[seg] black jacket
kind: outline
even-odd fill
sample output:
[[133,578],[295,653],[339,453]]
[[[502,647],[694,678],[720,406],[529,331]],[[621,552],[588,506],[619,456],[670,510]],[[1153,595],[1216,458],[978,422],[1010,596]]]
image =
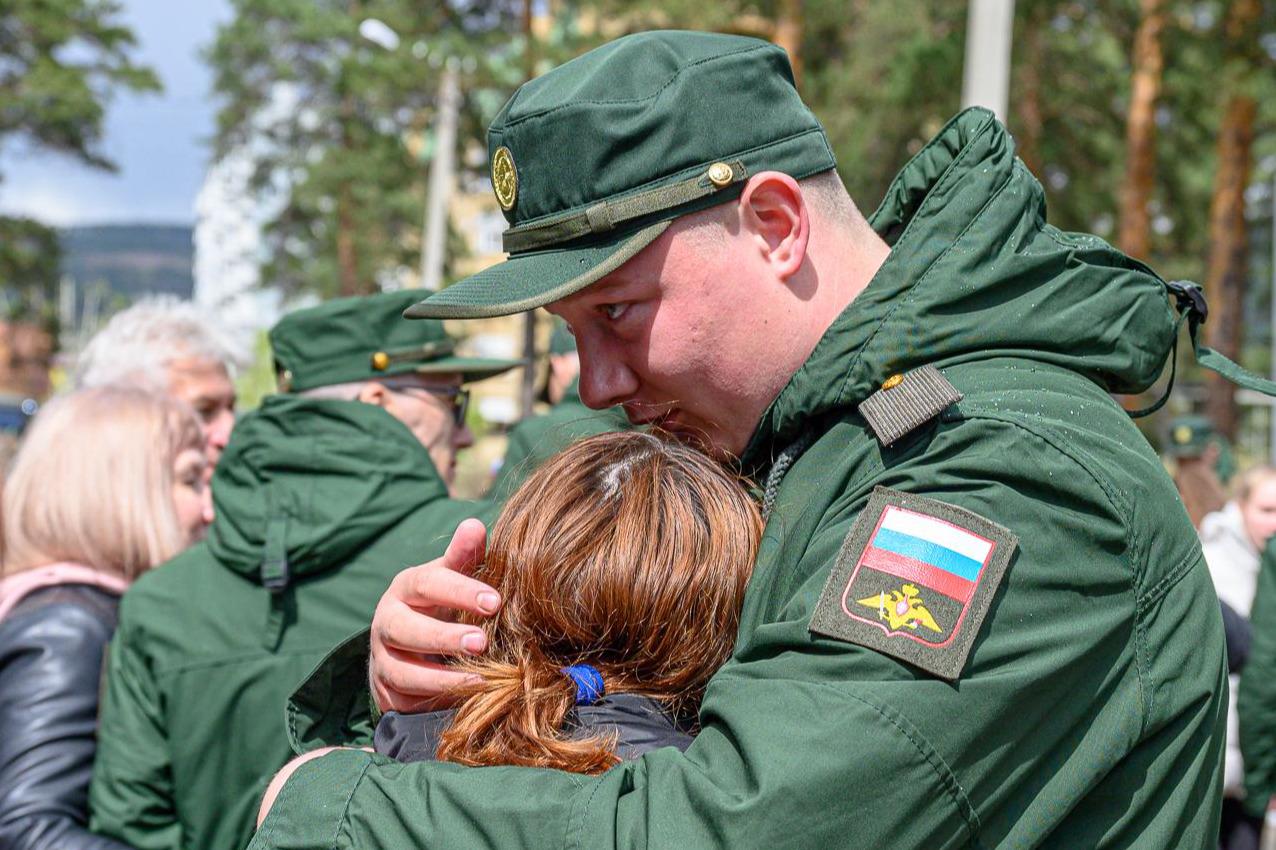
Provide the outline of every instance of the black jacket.
[[[694,738],[653,699],[642,695],[622,693],[603,697],[597,704],[577,707],[569,717],[567,725],[574,737],[589,737],[601,733],[617,735],[616,752],[623,760],[633,759],[653,749],[670,746],[684,751]],[[386,713],[378,723],[374,736],[374,748],[377,753],[405,762],[434,760],[441,734],[451,725],[454,713],[451,709],[417,714]]]
[[100,589],[83,585],[63,585],[33,591],[0,621],[0,850],[127,850],[123,844],[91,834],[87,828],[87,797],[95,749],[101,669],[106,648],[115,627],[119,598]]

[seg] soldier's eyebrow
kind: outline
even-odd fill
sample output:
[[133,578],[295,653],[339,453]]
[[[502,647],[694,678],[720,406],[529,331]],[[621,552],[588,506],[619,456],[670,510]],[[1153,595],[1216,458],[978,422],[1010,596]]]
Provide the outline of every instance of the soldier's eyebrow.
[[589,291],[591,298],[599,300],[634,294],[631,290],[657,282],[648,278],[637,277],[625,279],[611,279],[594,285]]

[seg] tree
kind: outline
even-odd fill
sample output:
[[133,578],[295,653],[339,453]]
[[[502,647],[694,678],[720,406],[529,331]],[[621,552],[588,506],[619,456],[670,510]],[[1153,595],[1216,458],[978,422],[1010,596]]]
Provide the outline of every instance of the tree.
[[57,232],[29,218],[0,217],[0,321],[35,321],[48,325],[51,330],[55,322],[61,252]]
[[1140,20],[1134,40],[1131,97],[1126,126],[1126,167],[1120,193],[1119,229],[1118,244],[1125,253],[1138,258],[1146,258],[1149,253],[1150,221],[1149,207],[1156,174],[1155,142],[1156,134],[1155,111],[1162,84],[1164,61],[1161,36],[1168,17],[1164,0],[1140,0]]
[[120,89],[142,92],[161,90],[159,80],[151,69],[134,63],[130,55],[135,43],[133,33],[117,21],[121,6],[113,0],[6,0],[0,7],[0,144],[11,140],[64,153],[94,167],[109,169],[116,167],[101,150],[105,106],[112,91]]
[[48,391],[48,373],[57,333],[57,288],[61,253],[56,232],[32,219],[0,217],[0,392],[43,397]]
[[[222,102],[216,139],[217,155],[247,147],[257,164],[253,185],[264,197],[277,199],[278,211],[263,228],[268,255],[261,279],[288,290],[347,295],[376,291],[380,283],[418,265],[429,147],[428,139],[443,61],[460,62],[465,96],[462,118],[462,150],[480,143],[486,124],[521,79],[522,40],[508,35],[517,31],[521,0],[429,4],[400,0],[233,0],[234,18],[222,28],[206,57],[215,71],[215,88]],[[381,45],[360,35],[360,23],[372,19],[384,23],[394,37]]]
[[[1240,359],[1243,343],[1243,310],[1248,279],[1248,237],[1245,219],[1245,194],[1250,179],[1258,101],[1256,88],[1261,70],[1271,68],[1270,58],[1262,52],[1258,37],[1262,11],[1260,0],[1230,0],[1223,26],[1222,118],[1217,137],[1217,162],[1209,224],[1210,246],[1206,289],[1211,297],[1212,319],[1206,326],[1211,346],[1232,359]],[[1230,439],[1235,439],[1239,419],[1233,384],[1213,374],[1208,381],[1207,412],[1217,428]]]

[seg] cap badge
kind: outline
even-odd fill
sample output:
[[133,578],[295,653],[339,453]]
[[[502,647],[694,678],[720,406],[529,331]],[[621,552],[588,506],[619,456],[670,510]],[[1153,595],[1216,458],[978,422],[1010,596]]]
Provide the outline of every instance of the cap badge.
[[1190,442],[1192,435],[1192,430],[1189,426],[1181,425],[1174,430],[1173,436],[1174,440],[1177,444],[1184,445]]
[[508,147],[501,146],[495,152],[492,159],[491,172],[492,182],[496,197],[502,209],[508,212],[513,209],[517,201],[518,179],[512,153]]
[[722,188],[733,182],[734,178],[734,172],[730,165],[724,162],[715,162],[708,170],[707,175],[710,182],[717,188]]
[[371,358],[371,364],[373,369],[379,371],[383,371],[389,367],[391,361],[389,355],[383,351],[378,351],[373,354]]

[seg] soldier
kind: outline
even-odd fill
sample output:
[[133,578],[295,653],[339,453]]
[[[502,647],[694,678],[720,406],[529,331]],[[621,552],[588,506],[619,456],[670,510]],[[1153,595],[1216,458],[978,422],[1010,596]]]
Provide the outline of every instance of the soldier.
[[1194,526],[1200,528],[1205,517],[1223,509],[1227,501],[1226,487],[1235,470],[1235,461],[1228,441],[1217,432],[1208,418],[1190,415],[1177,417],[1170,422],[1166,454],[1175,461],[1174,481]]
[[584,405],[579,394],[579,359],[575,339],[562,321],[556,319],[549,343],[549,359],[544,398],[553,406],[547,414],[527,419],[511,430],[503,463],[489,491],[503,500],[517,487],[518,483],[551,456],[576,440],[602,433],[628,429],[628,422],[621,410],[614,408],[603,411],[593,411]]
[[239,422],[212,482],[216,515],[206,541],[145,576],[126,593],[111,653],[90,804],[94,829],[137,848],[240,850],[250,838],[257,805],[266,782],[291,754],[281,721],[286,700],[304,674],[344,637],[367,624],[377,600],[398,569],[420,560],[422,552],[439,552],[461,518],[477,515],[482,505],[450,500],[447,487],[457,447],[467,444],[465,383],[504,372],[516,362],[458,357],[440,322],[404,323],[399,314],[423,294],[409,291],[333,301],[286,316],[269,333],[281,391]]
[[[868,221],[846,195],[821,126],[798,98],[784,51],[760,41],[718,34],[651,32],[620,38],[525,84],[497,115],[488,135],[495,191],[508,217],[508,261],[448,288],[408,311],[409,317],[480,317],[544,306],[570,323],[581,351],[580,396],[593,409],[622,404],[632,423],[658,423],[758,478],[769,520],[745,600],[734,654],[709,683],[699,717],[702,731],[686,752],[660,749],[592,778],[546,770],[397,764],[357,749],[294,761],[252,847],[653,847],[1211,847],[1217,840],[1226,683],[1220,610],[1192,527],[1158,458],[1109,394],[1142,391],[1162,372],[1177,330],[1166,292],[1174,292],[1195,339],[1204,310],[1196,288],[1166,282],[1095,237],[1061,232],[1046,223],[1043,189],[1014,155],[1012,138],[988,111],[960,113],[903,168]],[[473,639],[474,626],[446,622],[448,609],[479,611],[491,588],[462,574],[483,558],[483,529],[465,522],[443,558],[401,573],[378,605],[371,636],[371,688],[379,708],[405,710],[443,697],[456,675],[436,663]],[[334,730],[330,712],[362,708],[352,642],[312,679],[298,731]]]

